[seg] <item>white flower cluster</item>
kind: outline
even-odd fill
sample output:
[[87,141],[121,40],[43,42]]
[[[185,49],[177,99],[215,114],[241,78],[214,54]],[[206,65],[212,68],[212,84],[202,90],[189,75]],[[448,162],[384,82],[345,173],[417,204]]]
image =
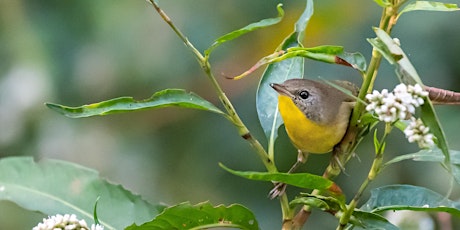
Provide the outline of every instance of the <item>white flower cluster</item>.
[[75,214],[68,214],[62,215],[58,214],[58,215],[48,217],[48,219],[43,219],[43,222],[34,227],[32,230],[103,230],[104,228],[103,226],[96,224],[91,225],[90,229],[86,224],[85,220],[78,220]]
[[433,134],[429,133],[429,128],[424,125],[421,119],[416,119],[412,117],[410,122],[406,129],[405,128],[404,133],[408,139],[409,142],[417,142],[420,148],[429,148],[433,146],[434,144],[433,138]]
[[416,108],[424,104],[424,97],[428,96],[428,92],[424,90],[420,85],[406,85],[401,83],[394,88],[393,92],[389,92],[386,88],[379,92],[375,90],[370,94],[366,95],[366,99],[370,102],[366,107],[367,111],[375,113],[380,121],[383,121],[387,123],[392,123],[401,120],[411,120],[408,126],[404,131],[406,138],[408,138],[409,142],[417,142],[420,148],[426,148],[434,146],[433,135],[429,133],[429,128],[425,126],[421,120],[413,117]]
[[394,122],[398,120],[406,120],[410,119],[415,112],[415,108],[418,107],[424,103],[423,97],[427,96],[428,92],[423,90],[421,86],[417,84],[413,86],[412,85],[406,86],[408,85],[402,84],[397,85],[392,93],[385,89],[380,92],[374,90],[372,94],[366,95],[366,99],[370,102],[366,109],[367,111],[374,112],[378,116],[379,120],[389,123]]

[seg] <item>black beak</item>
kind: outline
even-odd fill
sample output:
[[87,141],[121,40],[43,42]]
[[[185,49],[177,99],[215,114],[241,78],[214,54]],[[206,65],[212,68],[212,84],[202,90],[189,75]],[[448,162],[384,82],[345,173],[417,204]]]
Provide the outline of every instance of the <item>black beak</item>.
[[283,84],[271,83],[270,86],[280,94],[283,95],[288,96],[292,95],[291,94],[286,88]]

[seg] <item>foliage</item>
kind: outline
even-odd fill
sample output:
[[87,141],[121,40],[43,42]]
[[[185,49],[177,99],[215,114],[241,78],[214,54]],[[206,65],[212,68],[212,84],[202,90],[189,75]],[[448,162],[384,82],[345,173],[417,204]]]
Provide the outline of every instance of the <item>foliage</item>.
[[[387,122],[382,135],[375,128],[374,135],[375,158],[366,178],[355,194],[344,194],[334,181],[353,154],[358,153],[358,145],[376,125],[378,119],[365,110],[366,95],[372,91],[382,57],[394,66],[395,73],[401,82],[410,85],[418,84],[423,86],[423,81],[396,39],[391,37],[391,31],[403,14],[415,11],[432,11],[447,12],[460,10],[457,5],[428,1],[374,0],[382,9],[382,16],[379,26],[374,28],[375,37],[367,40],[373,46],[372,59],[368,62],[359,52],[345,52],[342,46],[327,45],[304,47],[303,42],[307,25],[313,14],[313,0],[306,0],[306,7],[294,26],[294,31],[285,38],[273,53],[264,57],[247,71],[233,79],[240,79],[250,74],[263,65],[267,65],[259,83],[256,96],[256,105],[258,117],[268,143],[266,148],[251,134],[213,74],[210,62],[211,55],[220,45],[233,40],[247,33],[280,23],[285,14],[280,3],[277,7],[278,17],[261,20],[222,36],[201,53],[176,26],[154,0],[149,0],[154,8],[193,54],[211,84],[211,90],[215,91],[223,109],[195,94],[181,89],[165,89],[144,100],[135,100],[131,97],[122,97],[82,106],[72,107],[51,103],[46,104],[49,108],[71,118],[89,117],[176,106],[212,112],[223,116],[238,130],[238,134],[249,143],[266,168],[266,172],[240,171],[230,169],[221,164],[222,168],[232,174],[252,180],[268,181],[276,184],[280,182],[302,188],[312,189],[311,193],[301,193],[291,201],[285,193],[280,194],[280,204],[283,215],[281,221],[284,229],[301,229],[313,208],[330,213],[337,217],[337,229],[353,228],[362,229],[399,229],[383,217],[382,212],[389,210],[408,210],[438,212],[446,212],[456,216],[460,215],[460,204],[427,188],[409,185],[388,185],[372,190],[370,198],[358,209],[363,193],[384,168],[407,159],[441,163],[459,184],[458,151],[449,149],[444,132],[429,97],[424,98],[424,103],[419,112],[421,118],[436,138],[437,148],[400,156],[388,161],[383,161],[388,136],[394,127],[402,128],[401,121]],[[7,158],[0,161],[0,199],[12,201],[29,210],[35,210],[50,215],[57,213],[76,213],[87,221],[99,223],[109,229],[195,229],[229,227],[244,229],[259,229],[259,223],[251,211],[239,204],[213,206],[208,202],[193,205],[187,202],[171,206],[152,205],[118,185],[113,185],[100,178],[97,172],[68,162],[48,160],[36,163],[30,158]],[[303,78],[305,70],[304,66],[306,59],[344,66],[355,70],[364,78],[350,121],[350,127],[342,142],[334,149],[332,160],[322,176],[306,173],[283,173],[278,170],[275,160],[275,143],[279,129],[283,122],[278,112],[276,92],[268,84],[294,78]],[[346,197],[353,197],[346,203]]]
[[31,157],[11,157],[0,160],[0,199],[13,201],[27,209],[50,214],[69,213],[75,214],[89,223],[94,223],[93,210],[98,199],[97,216],[99,223],[110,229],[122,229],[133,222],[142,223],[154,217],[158,212],[155,207],[138,196],[133,194],[119,185],[114,185],[101,178],[98,172],[73,163],[54,160],[44,160],[37,163]]
[[253,214],[246,208],[240,205],[236,204],[226,207],[222,205],[214,207],[208,202],[204,202],[196,205],[192,205],[189,203],[183,203],[167,208],[152,221],[139,226],[133,225],[125,229],[128,230],[157,229],[190,229],[225,228],[252,229],[258,229],[258,224]]

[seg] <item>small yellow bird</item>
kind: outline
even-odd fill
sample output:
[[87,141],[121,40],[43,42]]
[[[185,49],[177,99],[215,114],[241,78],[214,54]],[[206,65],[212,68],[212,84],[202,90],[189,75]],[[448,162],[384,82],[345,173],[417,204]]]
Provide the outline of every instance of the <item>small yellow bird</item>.
[[[278,102],[278,108],[283,119],[286,131],[293,144],[298,150],[298,157],[296,162],[288,172],[293,172],[299,165],[307,160],[309,153],[320,154],[326,153],[331,151],[335,145],[341,141],[347,130],[351,113],[356,99],[327,84],[317,81],[306,79],[291,79],[279,84],[269,84],[279,93]],[[357,87],[351,83],[346,81],[334,81],[335,84],[340,86],[345,89],[350,90],[353,95],[357,95],[358,91]],[[287,185],[279,183],[270,191],[269,195],[272,199],[284,193]]]
[[[339,90],[325,83],[307,79],[290,79],[281,84],[270,84],[279,94],[278,103],[280,113],[284,121],[286,131],[294,146],[301,152],[319,154],[330,152],[334,146],[340,142],[344,135],[347,129],[352,109],[355,103],[355,99]],[[336,84],[346,89],[351,91],[352,94],[357,95],[358,88],[351,83],[346,81],[332,81]]]

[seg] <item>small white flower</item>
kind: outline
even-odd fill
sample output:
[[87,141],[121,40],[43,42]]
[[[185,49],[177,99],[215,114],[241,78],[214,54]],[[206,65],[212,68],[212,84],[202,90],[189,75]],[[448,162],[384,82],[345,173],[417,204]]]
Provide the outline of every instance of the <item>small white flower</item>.
[[78,229],[83,230],[102,230],[104,229],[102,225],[91,225],[91,228],[88,227],[85,220],[84,219],[80,220],[78,220],[77,216],[74,214],[67,214],[63,215],[57,214],[58,215],[48,217],[47,219],[44,218],[42,223],[40,223],[32,229],[35,230],[74,230]]
[[413,116],[409,124],[404,131],[404,133],[406,137],[410,143],[417,142],[420,148],[429,148],[434,146],[434,136],[430,133],[429,132],[429,128],[424,125],[421,119],[415,119]]
[[83,219],[81,220],[80,221],[79,219],[78,224],[82,226],[87,226],[87,224],[85,220]]
[[91,227],[91,230],[102,230],[105,228],[101,225],[97,224],[95,226],[94,223]]
[[429,132],[429,128],[425,126],[421,120],[413,118],[416,108],[424,104],[424,100],[423,98],[428,96],[428,92],[424,90],[420,85],[408,85],[402,84],[397,85],[391,93],[386,88],[379,92],[375,90],[370,94],[366,95],[366,99],[370,102],[366,107],[366,110],[375,114],[378,118],[378,119],[387,123],[392,123],[401,120],[411,120],[408,126],[404,131],[405,135],[409,142],[416,142],[420,148],[431,148],[434,144],[434,136]]

